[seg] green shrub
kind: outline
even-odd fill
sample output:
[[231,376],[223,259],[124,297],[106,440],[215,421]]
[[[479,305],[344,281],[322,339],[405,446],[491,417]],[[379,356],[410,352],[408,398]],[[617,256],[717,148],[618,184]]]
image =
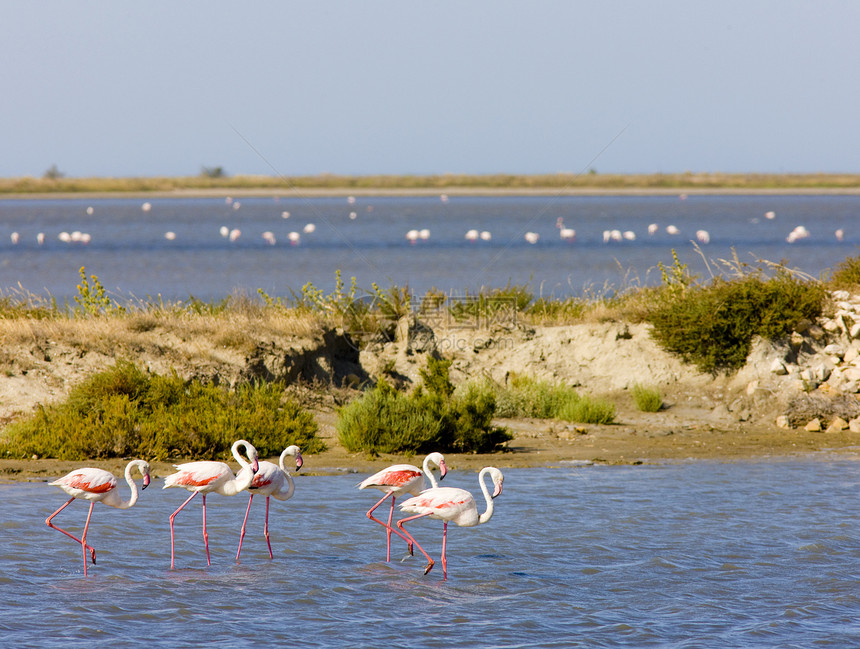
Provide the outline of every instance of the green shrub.
[[821,315],[826,293],[821,283],[798,280],[785,269],[779,269],[774,277],[766,279],[758,271],[730,280],[717,277],[708,286],[670,282],[655,294],[655,299],[646,317],[653,326],[652,335],[660,345],[698,367],[703,372],[733,371],[744,365],[754,336],[758,335],[768,339],[777,339],[790,333],[802,319],[814,320]]
[[487,386],[494,392],[498,403],[498,415],[505,417],[557,418],[582,423],[613,423],[615,416],[615,406],[609,402],[581,395],[567,385],[536,379],[523,375],[512,374],[509,378],[508,386],[504,387],[487,382]]
[[637,383],[632,388],[631,392],[634,402],[639,410],[645,412],[657,412],[661,410],[663,406],[663,398],[658,388],[650,388]]
[[263,458],[277,455],[288,445],[297,444],[308,453],[323,450],[324,446],[316,436],[317,426],[312,416],[283,395],[283,386],[276,384],[241,385],[235,390],[213,384],[182,380],[178,375],[164,376],[146,374],[132,363],[119,361],[113,368],[95,375],[73,390],[65,402],[50,406],[40,406],[32,417],[9,426],[0,445],[0,453],[19,457],[38,456],[77,460],[135,456],[161,460],[180,457],[200,459],[229,459],[232,442],[240,438],[249,439]]
[[430,358],[426,369],[421,370],[422,382],[410,395],[399,393],[381,378],[373,388],[341,410],[337,424],[339,442],[351,452],[424,454],[432,451],[451,452],[491,452],[513,437],[508,430],[493,425],[492,420],[495,413],[495,401],[492,394],[466,390],[464,394],[455,394],[449,375],[450,362]]
[[857,289],[860,285],[860,257],[855,256],[853,257],[848,257],[838,264],[828,282],[829,286],[835,289]]

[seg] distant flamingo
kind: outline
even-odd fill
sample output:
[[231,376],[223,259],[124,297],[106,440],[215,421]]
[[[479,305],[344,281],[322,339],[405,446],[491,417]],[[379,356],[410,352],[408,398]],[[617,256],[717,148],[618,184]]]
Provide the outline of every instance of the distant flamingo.
[[[290,456],[295,458],[296,472],[302,468],[303,461],[299,447],[292,444],[281,453],[278,465],[265,461],[259,461],[259,471],[254,475],[248,490],[250,494],[248,505],[242,527],[236,558],[238,562],[245,533],[247,521],[254,495],[266,495],[266,513],[264,531],[271,560],[273,556],[268,529],[269,506],[270,496],[282,501],[290,499],[294,492],[294,484],[291,476],[285,467],[285,457]],[[237,476],[238,480],[245,471],[251,471],[251,467],[243,467]]]
[[[489,522],[494,512],[493,499],[502,493],[503,477],[501,471],[494,467],[485,467],[480,472],[478,478],[487,506],[483,514],[478,514],[475,500],[471,493],[462,489],[446,487],[439,487],[426,490],[419,495],[403,502],[400,507],[402,511],[416,514],[396,522],[397,526],[429,560],[424,572],[425,576],[432,568],[435,563],[429,555],[403,526],[407,522],[427,516],[444,521],[441,557],[443,568],[443,577],[447,580],[447,560],[446,556],[447,534],[447,526],[449,521],[459,526],[470,527]],[[494,490],[491,496],[485,483],[485,477],[488,473],[491,477],[494,485]]]
[[[435,489],[438,485],[430,467],[431,463],[440,469],[440,480],[446,476],[448,470],[442,454],[438,453],[429,453],[423,461],[423,469],[407,464],[401,464],[393,465],[374,474],[359,483],[358,488],[363,489],[370,487],[382,490],[386,494],[365,514],[368,518],[386,527],[387,531],[387,554],[386,561],[390,561],[391,532],[396,533],[409,544],[410,555],[412,551],[412,541],[392,527],[392,521],[396,497],[405,494],[417,495],[426,488],[425,476],[429,479],[431,486]],[[391,496],[391,506],[387,524],[373,517],[372,513],[377,508]]]
[[[138,488],[131,476],[133,467],[137,467],[143,477],[142,489],[144,489],[150,484],[149,464],[142,460],[133,460],[127,464],[124,475],[131,491],[128,501],[122,500],[118,490],[116,477],[108,471],[96,468],[83,468],[72,471],[65,476],[54,481],[50,485],[59,487],[72,497],[68,501],[46,519],[46,524],[71,538],[82,546],[84,562],[84,576],[87,577],[87,549],[89,549],[92,563],[96,563],[95,549],[86,543],[88,528],[95,503],[100,502],[108,506],[120,509],[128,509],[137,502],[139,494]],[[76,499],[90,500],[90,506],[82,537],[79,539],[51,522],[56,515]]]
[[[231,452],[242,468],[250,467],[249,471],[240,473],[240,477],[235,477],[227,464],[215,461],[198,461],[176,465],[177,472],[166,477],[163,488],[180,487],[193,492],[189,498],[170,516],[171,546],[171,569],[174,569],[174,520],[178,513],[200,492],[203,496],[203,535],[207,558],[207,564],[211,565],[206,526],[206,494],[213,492],[228,496],[235,495],[249,487],[254,475],[259,469],[258,455],[256,449],[246,440],[238,440],[232,445]],[[240,446],[244,448],[248,462],[237,452]]]

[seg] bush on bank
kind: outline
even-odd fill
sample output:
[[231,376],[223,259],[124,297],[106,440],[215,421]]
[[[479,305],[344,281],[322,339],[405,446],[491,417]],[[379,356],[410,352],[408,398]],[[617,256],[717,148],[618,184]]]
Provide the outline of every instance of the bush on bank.
[[64,402],[49,406],[40,406],[32,416],[9,426],[0,445],[0,454],[7,457],[29,457],[33,455],[68,460],[99,459],[135,456],[159,460],[179,458],[210,459],[229,459],[231,444],[238,439],[247,439],[256,447],[261,457],[277,456],[287,445],[296,444],[309,454],[324,449],[324,444],[316,437],[317,425],[312,415],[284,396],[283,386],[276,384],[246,384],[233,389],[197,381],[186,381],[175,374],[168,376],[147,374],[130,362],[119,361],[113,368],[96,374],[72,391]]
[[410,395],[398,392],[383,379],[379,380],[374,387],[341,409],[336,426],[340,443],[350,452],[425,454],[433,451],[448,452],[492,452],[513,437],[507,429],[493,425],[492,420],[495,413],[495,399],[487,392],[469,391],[456,395],[449,377],[450,362],[429,357],[426,369],[421,370],[422,382]]

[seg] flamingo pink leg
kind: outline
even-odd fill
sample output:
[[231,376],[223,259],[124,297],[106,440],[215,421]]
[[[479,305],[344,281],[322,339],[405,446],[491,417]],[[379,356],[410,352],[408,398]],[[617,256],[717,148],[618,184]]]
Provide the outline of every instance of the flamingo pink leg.
[[[365,515],[371,520],[378,523],[387,529],[387,556],[386,561],[390,561],[390,552],[391,532],[395,533],[407,542],[409,554],[413,556],[413,540],[392,527],[391,522],[392,522],[396,496],[392,493],[386,493]],[[388,524],[372,516],[373,511],[381,505],[390,495],[391,499],[391,506],[388,520]]]
[[203,518],[202,527],[204,543],[206,551],[207,557],[207,565],[211,566],[210,554],[209,550],[208,541],[208,535],[206,527],[206,495],[204,492],[202,497],[203,507]]
[[[85,578],[87,575],[87,561],[86,540],[88,529],[90,523],[91,517],[95,503],[94,501],[91,501],[85,526],[81,539],[83,554],[84,568],[84,572]],[[95,558],[93,552],[93,561],[95,564]]]
[[270,559],[273,559],[273,554],[271,546],[269,533],[268,529],[269,507],[270,502],[270,498],[268,495],[266,498],[266,512],[264,530],[264,534],[267,541],[270,557]]
[[429,573],[435,563],[429,555],[403,526],[406,522],[431,515],[429,513],[417,514],[413,516],[402,519],[397,522],[397,527],[411,539],[411,541],[428,560],[428,563],[424,571],[425,575]]
[[[195,491],[183,503],[169,518],[171,535],[171,569],[174,569],[174,520],[178,513],[199,493]],[[204,522],[205,520],[205,494],[204,496]],[[207,546],[207,555],[208,553],[208,544]],[[205,522],[204,524],[204,531],[205,529]]]
[[251,506],[253,499],[254,494],[251,492],[249,500],[240,534],[240,539],[238,548],[236,556],[236,561],[238,562],[241,549],[246,530],[246,525]]
[[[79,539],[67,531],[55,525],[50,521],[76,499],[73,497],[46,519],[46,524],[50,527],[59,531],[83,546],[84,558],[84,565],[85,577],[87,574],[87,568],[86,553],[88,548],[90,550],[91,558],[94,565],[96,564],[96,558],[95,549],[85,543],[85,540]],[[90,516],[92,512],[92,506],[95,503],[91,503]],[[89,514],[88,516],[87,523],[89,522]]]
[[441,560],[443,568],[443,579],[447,580],[447,560],[446,556],[447,534],[447,529],[448,521],[444,521],[443,530],[443,535],[441,555]]

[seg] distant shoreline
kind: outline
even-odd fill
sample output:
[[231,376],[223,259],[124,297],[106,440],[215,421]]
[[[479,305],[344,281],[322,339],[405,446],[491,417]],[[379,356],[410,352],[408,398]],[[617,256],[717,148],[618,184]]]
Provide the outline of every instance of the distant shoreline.
[[418,176],[403,175],[351,176],[326,175],[291,177],[262,176],[101,178],[0,178],[0,199],[144,198],[261,197],[303,198],[353,196],[518,196],[741,195],[860,195],[860,174],[713,174],[685,173],[628,175],[604,174],[484,175],[459,175],[453,174]]

